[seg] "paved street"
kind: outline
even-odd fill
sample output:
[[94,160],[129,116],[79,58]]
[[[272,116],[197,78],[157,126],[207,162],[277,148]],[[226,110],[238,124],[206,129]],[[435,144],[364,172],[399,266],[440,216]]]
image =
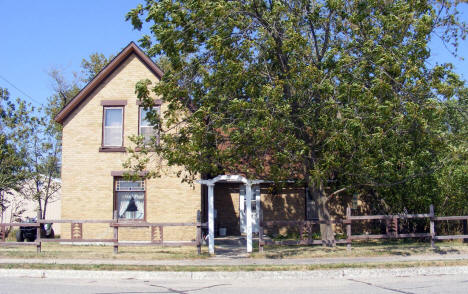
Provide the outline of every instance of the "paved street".
[[179,280],[175,281],[125,280],[62,279],[19,277],[12,278],[0,277],[0,294],[22,293],[35,294],[43,293],[52,294],[58,293],[81,294],[114,294],[167,293],[192,294],[217,293],[227,294],[236,293],[301,293],[338,293],[343,294],[354,293],[403,293],[407,294],[418,293],[428,294],[433,293],[467,293],[468,279],[467,275],[431,275],[431,276],[372,278],[358,278],[295,280],[259,280],[255,281],[249,280],[196,281],[192,280],[188,281]]

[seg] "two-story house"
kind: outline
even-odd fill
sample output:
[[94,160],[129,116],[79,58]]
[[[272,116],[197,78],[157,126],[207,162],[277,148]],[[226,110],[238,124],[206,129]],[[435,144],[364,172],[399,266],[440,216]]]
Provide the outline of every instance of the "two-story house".
[[[129,157],[125,148],[131,145],[127,136],[139,134],[147,136],[152,134],[153,129],[145,119],[145,111],[140,105],[135,93],[135,84],[142,79],[149,79],[154,84],[159,82],[164,72],[136,45],[132,42],[124,49],[58,113],[55,120],[63,125],[62,178],[62,219],[111,219],[116,209],[119,219],[138,220],[150,222],[192,222],[196,220],[197,210],[201,210],[203,220],[207,221],[207,191],[199,185],[192,186],[182,182],[176,175],[177,170],[171,166],[161,178],[150,179],[133,182],[127,181],[122,177],[124,173],[122,164]],[[226,228],[228,234],[240,234],[243,230],[243,212],[245,205],[241,187],[234,183],[220,183],[215,186],[214,206],[216,210],[216,226]],[[261,205],[266,219],[305,219],[307,201],[303,189],[291,189],[284,193],[273,195],[268,194],[268,189],[261,189],[258,185],[255,190],[258,198],[262,194]],[[164,232],[164,238],[170,240],[190,240],[195,238],[194,228],[173,227],[175,229]],[[112,230],[108,226],[96,224],[89,229],[84,230],[85,238],[108,238],[112,236]],[[149,240],[147,233],[141,229],[129,229],[119,231],[120,238],[132,240]],[[158,97],[154,97],[155,106],[163,113],[165,106]],[[62,234],[66,239],[70,233],[69,228],[62,228]]]

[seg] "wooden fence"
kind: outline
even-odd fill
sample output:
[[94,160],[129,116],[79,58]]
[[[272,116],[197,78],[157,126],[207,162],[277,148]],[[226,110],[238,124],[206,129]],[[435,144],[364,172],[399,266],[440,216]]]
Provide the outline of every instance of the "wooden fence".
[[[47,242],[80,243],[113,243],[114,253],[118,253],[119,246],[196,246],[199,255],[201,253],[202,237],[202,228],[206,228],[208,224],[200,222],[200,213],[198,210],[197,215],[197,222],[184,222],[178,223],[174,222],[156,223],[138,221],[118,220],[116,211],[114,214],[114,219],[110,220],[44,220],[40,219],[35,223],[0,223],[0,246],[25,245],[37,246],[37,253],[41,252],[42,243]],[[36,238],[34,242],[10,242],[5,240],[6,227],[36,227]],[[195,241],[164,241],[164,227],[196,227],[196,236]],[[133,227],[148,228],[152,231],[150,232],[151,240],[147,242],[126,242],[119,239],[119,228],[129,228]],[[113,230],[113,238],[107,239],[89,239],[83,238],[83,224],[108,224]],[[59,224],[70,223],[70,239],[56,238],[41,238],[41,225],[50,223]]]
[[[437,235],[435,223],[439,221],[468,221],[468,216],[435,216],[433,205],[430,205],[429,213],[425,214],[409,214],[387,215],[374,215],[352,216],[350,207],[347,208],[345,218],[341,220],[334,220],[328,221],[318,220],[296,221],[263,221],[263,215],[260,213],[259,244],[259,251],[263,252],[264,245],[319,245],[317,244],[326,245],[325,241],[312,239],[313,226],[319,224],[342,224],[346,226],[346,239],[342,239],[334,240],[333,243],[342,244],[347,244],[347,248],[351,249],[352,240],[387,239],[410,238],[429,238],[434,249],[436,240],[468,239],[468,235],[464,234],[460,235]],[[299,240],[264,240],[263,235],[265,228],[270,228],[277,226],[286,226],[298,228],[299,234]],[[385,220],[386,234],[352,234],[352,222],[369,221],[371,220]],[[398,222],[404,219],[429,219],[429,231],[418,233],[400,233]]]

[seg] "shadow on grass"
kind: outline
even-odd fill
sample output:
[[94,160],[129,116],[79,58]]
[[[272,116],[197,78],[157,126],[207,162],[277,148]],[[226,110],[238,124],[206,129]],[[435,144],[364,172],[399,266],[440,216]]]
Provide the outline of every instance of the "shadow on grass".
[[434,250],[427,241],[397,240],[378,241],[371,241],[353,242],[350,252],[345,245],[340,244],[334,247],[323,247],[319,245],[305,246],[277,246],[273,245],[265,246],[264,254],[253,255],[256,256],[269,259],[296,258],[312,258],[335,257],[357,257],[380,256],[405,256],[431,254],[440,254],[438,255],[468,253],[468,246],[460,242],[440,242]]

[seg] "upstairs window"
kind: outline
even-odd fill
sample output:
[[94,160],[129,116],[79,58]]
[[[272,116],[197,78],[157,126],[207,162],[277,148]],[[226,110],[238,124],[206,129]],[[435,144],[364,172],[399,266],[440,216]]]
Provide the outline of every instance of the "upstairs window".
[[123,107],[104,107],[103,136],[103,147],[119,147],[123,146]]
[[[159,133],[158,132],[154,127],[146,118],[148,111],[143,108],[145,107],[139,107],[139,135],[143,136],[143,141],[145,145],[147,145],[151,144],[153,136],[154,137],[156,138],[156,142],[158,142],[158,137]],[[153,111],[154,109],[159,116],[160,111],[160,107],[153,107]]]

